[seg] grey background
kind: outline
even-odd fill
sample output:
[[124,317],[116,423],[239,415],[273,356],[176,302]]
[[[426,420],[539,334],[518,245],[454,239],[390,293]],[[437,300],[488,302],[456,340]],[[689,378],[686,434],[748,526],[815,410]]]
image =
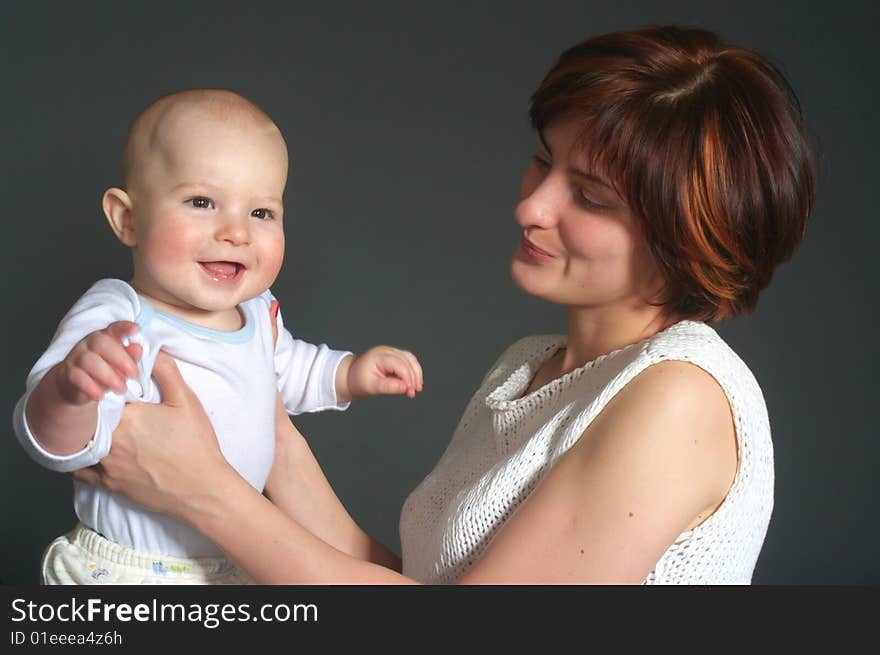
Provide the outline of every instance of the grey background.
[[[402,501],[438,459],[482,374],[504,347],[522,335],[563,331],[564,311],[526,296],[509,281],[508,264],[519,237],[512,216],[521,175],[535,144],[526,118],[527,97],[562,49],[590,35],[654,23],[684,23],[712,28],[735,43],[760,50],[783,67],[802,101],[820,149],[819,199],[805,241],[790,263],[782,266],[754,316],[723,324],[719,330],[752,368],[764,390],[774,432],[777,479],[776,507],[753,581],[763,584],[859,584],[879,582],[876,462],[880,453],[874,416],[878,393],[877,299],[876,124],[876,10],[842,2],[580,2],[408,3],[203,3],[6,2],[0,27],[4,205],[2,414],[10,418],[28,371],[74,300],[98,278],[130,275],[129,253],[112,236],[98,208],[103,189],[117,183],[121,144],[128,121],[154,97],[183,87],[234,87],[266,109],[287,137],[293,164],[286,197],[287,256],[274,291],[281,300],[288,325],[300,338],[359,351],[381,342],[416,351],[426,372],[425,392],[417,399],[383,398],[360,401],[348,412],[306,415],[297,419],[339,495],[364,528],[399,552],[397,521]],[[10,428],[0,443],[0,581],[35,584],[41,549],[74,522],[69,479],[41,469],[24,456]]]

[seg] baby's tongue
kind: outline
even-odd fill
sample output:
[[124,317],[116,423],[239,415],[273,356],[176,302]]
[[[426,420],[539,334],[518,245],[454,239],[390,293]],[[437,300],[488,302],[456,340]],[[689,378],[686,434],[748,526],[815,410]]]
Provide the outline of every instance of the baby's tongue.
[[218,261],[216,262],[203,262],[202,265],[210,274],[216,277],[231,277],[235,275],[238,266],[232,262]]

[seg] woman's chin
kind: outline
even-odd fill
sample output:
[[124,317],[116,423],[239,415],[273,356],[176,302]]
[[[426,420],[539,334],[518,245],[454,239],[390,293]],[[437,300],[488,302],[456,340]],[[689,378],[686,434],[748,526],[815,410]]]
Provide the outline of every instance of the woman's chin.
[[530,295],[553,302],[550,298],[552,295],[552,285],[549,285],[545,275],[541,275],[541,271],[536,271],[532,266],[514,259],[510,268],[510,272],[512,280],[517,287],[524,292]]

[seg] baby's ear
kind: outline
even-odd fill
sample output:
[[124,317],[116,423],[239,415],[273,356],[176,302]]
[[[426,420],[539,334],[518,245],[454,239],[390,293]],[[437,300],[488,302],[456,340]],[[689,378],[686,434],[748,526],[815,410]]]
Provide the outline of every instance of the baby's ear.
[[107,190],[104,194],[102,200],[102,208],[109,224],[114,233],[121,242],[130,247],[136,246],[136,237],[131,215],[131,200],[129,195],[121,189],[113,187]]

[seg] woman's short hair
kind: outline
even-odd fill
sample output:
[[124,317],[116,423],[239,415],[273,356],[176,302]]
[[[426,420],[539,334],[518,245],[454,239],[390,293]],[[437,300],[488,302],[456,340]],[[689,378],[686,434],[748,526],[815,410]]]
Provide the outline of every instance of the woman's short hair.
[[813,203],[815,182],[814,165],[799,103],[784,76],[771,63],[752,51],[723,44],[715,34],[699,28],[655,27],[594,37],[566,50],[531,97],[530,118],[539,132],[556,119],[574,119],[584,124],[579,143],[594,173],[607,178],[643,225],[646,238],[666,281],[664,297],[657,302],[670,314],[710,322],[755,310],[759,293],[769,285],[775,266],[789,258],[802,238]]

